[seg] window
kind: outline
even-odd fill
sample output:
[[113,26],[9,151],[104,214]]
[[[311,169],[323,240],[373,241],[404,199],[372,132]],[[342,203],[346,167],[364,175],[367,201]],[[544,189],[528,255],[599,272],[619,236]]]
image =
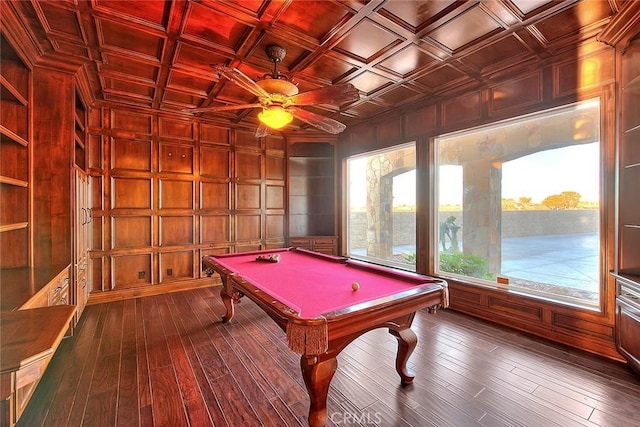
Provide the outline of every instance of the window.
[[437,200],[435,204],[438,236],[434,249],[436,274],[456,277],[480,285],[487,284],[565,302],[595,305],[599,303],[600,261],[600,107],[599,100],[592,100],[466,131],[435,138]]
[[408,143],[385,150],[378,151],[347,159],[347,172],[348,184],[347,195],[349,210],[347,226],[347,251],[349,256],[381,264],[415,271],[416,233],[416,217],[415,212],[416,202],[416,177],[415,172],[416,156],[415,143]]

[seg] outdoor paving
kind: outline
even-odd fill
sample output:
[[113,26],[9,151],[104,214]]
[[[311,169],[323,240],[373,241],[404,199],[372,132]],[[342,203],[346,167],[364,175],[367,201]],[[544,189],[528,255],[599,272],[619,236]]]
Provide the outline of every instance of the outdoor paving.
[[510,238],[503,239],[502,252],[502,273],[507,276],[512,276],[537,282],[546,283],[597,293],[599,288],[599,242],[597,233],[582,233],[576,234],[533,236]]
[[[554,294],[559,295],[594,301],[598,301],[599,283],[599,238],[598,233],[577,233],[506,238],[502,242],[502,275],[516,278],[535,283],[513,282],[518,286],[533,288]],[[415,253],[415,246],[410,245],[394,246],[394,254]],[[354,252],[364,254],[364,250]]]

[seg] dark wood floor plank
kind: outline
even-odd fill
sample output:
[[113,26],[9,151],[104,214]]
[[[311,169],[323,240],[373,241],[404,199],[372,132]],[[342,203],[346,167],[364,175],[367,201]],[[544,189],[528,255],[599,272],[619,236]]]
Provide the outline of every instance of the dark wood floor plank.
[[92,426],[111,426],[115,424],[118,398],[118,388],[120,369],[121,350],[123,335],[123,319],[124,301],[108,304],[105,316],[104,330],[101,341],[90,387],[83,420],[83,425]]
[[204,329],[196,317],[192,315],[191,310],[184,293],[172,293],[171,298],[172,306],[176,315],[176,325],[179,331],[187,357],[197,383],[208,413],[213,425],[218,426],[224,426],[228,425],[221,408],[217,397],[213,391],[210,383],[203,368],[202,364],[196,353],[195,343],[210,342],[209,338]]
[[186,412],[178,384],[171,356],[171,350],[162,323],[162,314],[159,308],[163,295],[149,297],[143,304],[143,310],[145,318],[145,335],[147,350],[149,369],[150,387],[152,399],[151,403],[154,425],[161,426],[188,426]]
[[179,321],[178,314],[174,312],[169,304],[169,296],[165,295],[162,301],[159,301],[158,307],[168,344],[170,354],[175,372],[178,385],[185,407],[189,424],[195,426],[203,426],[212,425],[212,421],[209,414],[196,379],[193,369],[188,359],[187,353],[174,319]]
[[118,402],[116,418],[116,426],[126,427],[140,424],[140,416],[138,396],[139,396],[137,370],[136,316],[136,305],[135,300],[124,301],[123,329],[120,366],[120,377],[118,387]]
[[[277,356],[276,347],[272,342],[263,339],[264,335],[254,322],[236,322],[232,325],[220,325],[219,329],[223,334],[234,351],[252,376],[255,382],[259,384],[268,400],[278,396],[287,404],[291,404],[306,398],[306,391],[302,385],[293,378],[293,376],[301,378],[301,373],[295,370],[291,370],[291,375],[282,375],[282,370],[276,370],[272,368],[280,363]],[[272,322],[266,315],[256,318],[257,321]],[[289,364],[287,368],[293,368]]]
[[[71,426],[78,426],[82,425],[88,401],[92,397],[90,394],[91,387],[94,381],[96,368],[100,354],[100,349],[105,332],[105,324],[106,324],[109,305],[87,308],[87,310],[96,310],[99,316],[93,336],[93,339],[89,348],[84,355],[86,362],[79,381],[72,407],[70,411],[68,425]],[[79,352],[78,356],[82,355]]]
[[[214,392],[219,396],[218,401],[223,412],[231,425],[262,425],[257,421],[258,417],[252,403],[248,401],[241,384],[237,381],[236,376],[243,382],[249,375],[220,332],[216,324],[219,320],[207,303],[208,298],[199,298],[191,301],[193,313],[198,316],[211,342],[199,344],[196,348],[206,374]],[[256,404],[260,411],[265,408],[257,401]],[[212,350],[215,350],[216,358],[212,360],[211,356]]]
[[[138,403],[139,409],[140,425],[147,426],[154,426],[153,419],[151,389],[151,383],[148,364],[148,352],[145,333],[145,326],[144,299],[135,299],[136,324],[135,325],[137,360],[136,359],[137,373]],[[129,404],[133,406],[134,402]]]

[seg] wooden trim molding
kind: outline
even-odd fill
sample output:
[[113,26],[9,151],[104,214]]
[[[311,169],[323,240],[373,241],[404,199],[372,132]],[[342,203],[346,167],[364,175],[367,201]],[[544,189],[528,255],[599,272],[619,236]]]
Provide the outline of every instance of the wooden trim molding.
[[605,29],[596,37],[598,41],[602,42],[614,47],[619,46],[624,50],[636,34],[640,33],[640,2],[636,1],[628,1],[622,8],[612,19]]

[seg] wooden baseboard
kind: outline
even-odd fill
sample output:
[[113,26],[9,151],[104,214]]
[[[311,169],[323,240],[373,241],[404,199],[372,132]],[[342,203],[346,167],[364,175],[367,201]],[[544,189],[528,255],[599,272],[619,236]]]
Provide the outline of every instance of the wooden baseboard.
[[92,293],[89,297],[87,304],[91,305],[123,300],[162,294],[219,285],[222,284],[218,278],[204,278],[198,279],[175,282],[147,286],[143,287],[109,291],[96,293]]

